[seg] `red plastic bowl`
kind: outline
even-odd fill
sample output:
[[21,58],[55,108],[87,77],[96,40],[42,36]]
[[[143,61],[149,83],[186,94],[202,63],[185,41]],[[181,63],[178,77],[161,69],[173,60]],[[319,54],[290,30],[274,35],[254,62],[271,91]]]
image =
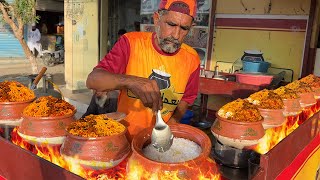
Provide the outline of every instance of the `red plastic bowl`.
[[267,75],[263,75],[247,74],[237,73],[236,75],[236,79],[238,83],[248,84],[260,86],[265,85],[269,85],[271,82],[273,78],[273,76]]

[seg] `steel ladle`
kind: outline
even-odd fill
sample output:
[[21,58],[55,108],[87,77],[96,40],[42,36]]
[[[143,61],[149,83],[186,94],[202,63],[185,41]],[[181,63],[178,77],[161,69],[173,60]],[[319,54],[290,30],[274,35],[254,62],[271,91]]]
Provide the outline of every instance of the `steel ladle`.
[[156,150],[160,152],[165,152],[165,151],[169,150],[173,142],[173,135],[171,131],[169,126],[163,121],[160,110],[159,110],[156,115],[156,122],[155,126],[152,131],[151,138],[151,143]]

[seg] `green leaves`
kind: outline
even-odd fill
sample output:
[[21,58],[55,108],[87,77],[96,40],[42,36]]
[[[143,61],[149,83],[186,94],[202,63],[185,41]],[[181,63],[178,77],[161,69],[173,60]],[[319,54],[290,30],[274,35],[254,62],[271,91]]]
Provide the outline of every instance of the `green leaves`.
[[[32,22],[36,22],[41,18],[38,16],[36,16],[36,12],[35,8],[36,4],[35,0],[13,0],[11,4],[11,1],[4,0],[0,0],[0,3],[3,4],[7,12],[11,19],[15,21],[17,20],[21,20],[23,24],[34,23]],[[0,10],[0,19],[2,19],[3,18],[1,14],[2,14]]]
[[36,22],[40,19],[39,16],[36,16],[36,12],[35,8],[36,4],[35,0],[14,0],[14,3],[12,4],[13,10],[13,14],[16,16],[21,18],[23,23],[25,24],[30,23]]

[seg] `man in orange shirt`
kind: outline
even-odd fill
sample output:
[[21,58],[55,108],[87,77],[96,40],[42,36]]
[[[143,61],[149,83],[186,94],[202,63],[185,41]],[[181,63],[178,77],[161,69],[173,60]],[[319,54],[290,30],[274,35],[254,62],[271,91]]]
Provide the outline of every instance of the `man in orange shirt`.
[[189,104],[192,104],[197,96],[198,90],[200,65],[200,60],[198,55],[194,49],[183,43],[183,41],[193,25],[194,18],[196,14],[196,0],[161,0],[158,11],[154,13],[155,33],[145,32],[132,32],[124,34],[118,41],[113,48],[100,62],[89,75],[87,81],[87,87],[98,92],[106,92],[112,90],[121,90],[118,102],[118,111],[128,114],[126,120],[128,126],[128,130],[131,136],[136,134],[145,128],[154,126],[155,121],[154,112],[161,110],[162,116],[165,121],[169,123],[179,122],[186,111]]

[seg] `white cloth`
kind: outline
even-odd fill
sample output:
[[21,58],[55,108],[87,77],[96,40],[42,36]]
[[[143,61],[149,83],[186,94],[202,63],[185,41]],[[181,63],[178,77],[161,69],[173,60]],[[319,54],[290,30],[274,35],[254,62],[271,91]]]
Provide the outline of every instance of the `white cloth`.
[[28,41],[27,43],[29,48],[32,52],[34,55],[34,50],[35,48],[42,57],[42,47],[40,42],[39,42],[41,38],[41,36],[40,32],[37,28],[33,31],[29,31],[28,37]]

